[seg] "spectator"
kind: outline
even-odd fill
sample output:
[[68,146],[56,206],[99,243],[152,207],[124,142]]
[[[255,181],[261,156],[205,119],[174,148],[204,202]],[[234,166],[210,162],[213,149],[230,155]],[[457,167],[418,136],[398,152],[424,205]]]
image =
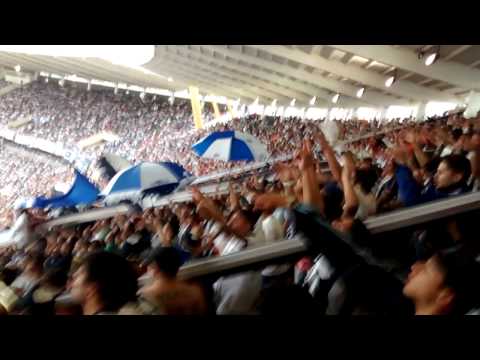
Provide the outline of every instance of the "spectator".
[[27,255],[23,263],[23,271],[15,280],[11,285],[11,287],[16,293],[20,297],[25,296],[28,292],[32,290],[40,280],[42,276],[43,272],[43,260],[40,256],[36,255]]
[[161,247],[154,252],[149,261],[149,270],[152,274],[153,280],[150,284],[141,289],[141,294],[154,308],[155,314],[174,315],[201,315],[206,314],[207,308],[205,295],[199,287],[182,281],[177,278],[177,274],[182,262],[178,252],[174,249],[170,247]]
[[73,297],[82,304],[84,315],[97,315],[118,314],[123,308],[136,300],[137,285],[136,276],[130,264],[124,259],[118,255],[105,252],[97,252],[88,256],[74,275],[71,292]]
[[452,314],[463,315],[479,305],[479,293],[477,285],[478,276],[480,275],[478,263],[464,254],[458,249],[450,249],[436,254],[425,262],[418,262],[413,266],[403,291],[406,296],[413,300],[415,304],[415,311],[417,315],[439,315]]

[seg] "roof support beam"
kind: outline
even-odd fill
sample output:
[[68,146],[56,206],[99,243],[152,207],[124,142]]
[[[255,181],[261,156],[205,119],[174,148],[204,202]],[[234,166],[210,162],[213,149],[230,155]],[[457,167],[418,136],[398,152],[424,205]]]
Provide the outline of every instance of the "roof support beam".
[[480,89],[480,71],[468,67],[458,63],[446,61],[441,58],[434,65],[426,67],[423,61],[419,61],[418,56],[415,52],[402,48],[397,48],[387,45],[330,45],[340,50],[350,52],[368,58],[373,59],[403,69],[417,73],[430,78],[442,81],[467,89]]
[[[202,47],[221,53],[240,61],[260,67],[263,69],[273,71],[304,81],[316,87],[320,87],[350,97],[354,106],[366,106],[371,105],[376,106],[397,105],[406,104],[406,101],[400,101],[393,97],[381,94],[376,91],[367,90],[361,100],[356,100],[356,94],[359,89],[358,87],[339,81],[328,78],[318,74],[308,72],[302,69],[295,69],[291,67],[273,62],[257,58],[230,50],[222,46],[203,45]],[[317,89],[315,93],[309,92],[313,96],[319,96],[321,89]],[[330,102],[331,95],[326,92],[324,98]],[[296,83],[296,81],[288,80],[289,82]]]
[[[170,71],[174,71],[183,75],[184,78],[187,79],[193,78],[193,79],[202,81],[205,83],[210,84],[211,87],[215,86],[220,89],[226,90],[237,95],[254,100],[256,96],[261,97],[270,101],[274,99],[263,93],[260,90],[260,93],[254,91],[253,89],[250,93],[245,91],[237,86],[233,86],[226,81],[217,77],[208,75],[204,73],[198,73],[188,67],[182,65],[175,62],[167,61],[163,61],[157,65],[157,66]],[[219,95],[224,95],[222,94],[216,94]]]
[[[189,64],[191,60],[195,61],[195,64],[200,65],[199,59],[204,59],[207,63],[200,64],[207,67],[206,71],[215,71],[225,76],[229,77],[264,88],[265,90],[273,92],[285,97],[290,100],[295,97],[298,101],[308,103],[310,96],[304,89],[297,91],[290,86],[291,82],[283,82],[283,85],[279,85],[275,84],[276,78],[266,76],[260,71],[249,68],[249,71],[245,71],[245,67],[233,63],[225,60],[220,59],[207,55],[203,55],[195,51],[177,47],[176,50],[178,55],[184,58],[186,53],[189,57]],[[223,68],[219,68],[219,66],[227,67],[235,71],[233,71]],[[260,80],[252,78],[252,76],[257,76]],[[213,68],[210,64],[214,64]]]
[[[272,89],[268,89],[269,83],[264,82],[223,71],[217,68],[206,65],[202,66],[196,65],[189,61],[186,57],[172,54],[164,54],[160,60],[163,64],[167,60],[173,67],[176,64],[182,66],[186,69],[198,74],[208,74],[218,81],[222,80],[224,82],[235,88],[239,88],[239,82],[242,83],[241,88],[250,91],[256,91],[256,94],[271,99],[277,99],[280,101],[288,102],[299,94],[289,91],[278,88]],[[310,98],[300,95],[298,100],[308,102]]]
[[447,56],[443,57],[443,60],[449,60],[455,57],[465,51],[469,49],[472,45],[464,45],[460,46],[455,50],[448,54]]
[[239,99],[241,103],[247,103],[254,100],[254,99],[235,93],[223,88],[217,84],[212,86],[212,84],[191,76],[183,74],[181,71],[170,69],[169,70],[173,76],[174,76],[188,87],[193,85],[199,88],[201,92],[206,92],[212,95],[225,96],[232,100]]
[[[39,71],[47,71],[51,73],[56,73],[59,75],[72,74],[73,72],[62,67],[55,66],[47,62],[42,62],[37,60],[33,57],[27,57],[15,54],[16,55],[3,52],[0,52],[0,62],[6,63],[10,65],[14,64],[13,66],[19,64],[28,69],[28,70]],[[83,77],[88,77],[90,75],[81,71],[76,73]]]
[[403,81],[399,81],[390,88],[386,88],[384,84],[386,79],[384,76],[357,66],[348,64],[342,64],[341,62],[328,60],[318,56],[305,54],[299,51],[286,48],[282,46],[274,45],[249,45],[274,54],[278,56],[282,56],[301,63],[345,77],[378,89],[386,90],[390,93],[412,100],[416,102],[420,101],[439,100],[452,101],[452,96],[439,91],[419,86],[409,82]]
[[[307,85],[303,87],[297,85],[297,83],[288,79],[269,73],[246,66],[233,63],[229,61],[223,60],[206,55],[201,54],[198,52],[181,48],[177,48],[179,59],[186,59],[189,55],[188,62],[195,61],[197,66],[208,67],[207,71],[212,69],[211,64],[213,64],[215,71],[231,77],[239,77],[248,82],[252,80],[249,76],[255,76],[260,79],[270,82],[271,83],[262,82],[262,86],[266,87],[270,90],[278,93],[289,98],[295,98],[300,101],[308,102],[313,96],[330,100],[331,96],[324,91]],[[236,72],[243,74],[243,76],[238,74]],[[201,59],[205,62],[200,62]],[[237,71],[232,72],[231,70]]]

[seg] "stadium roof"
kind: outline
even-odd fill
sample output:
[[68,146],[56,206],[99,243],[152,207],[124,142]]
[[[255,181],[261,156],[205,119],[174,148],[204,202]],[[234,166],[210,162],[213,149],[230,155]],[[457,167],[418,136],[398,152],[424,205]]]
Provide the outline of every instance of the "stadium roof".
[[[277,99],[277,105],[287,105],[295,98],[297,106],[308,106],[314,96],[316,105],[320,106],[330,104],[334,95],[340,94],[337,107],[382,107],[392,105],[412,105],[429,101],[464,103],[466,97],[471,90],[480,90],[480,45],[246,45],[156,45],[154,58],[141,68],[131,68],[95,58],[80,58],[56,57],[0,52],[0,65],[13,68],[17,63],[27,70],[65,75],[75,74],[82,77],[147,87],[167,89],[178,91],[190,85],[198,86],[203,93],[213,94],[248,102],[259,98],[260,103],[267,104]],[[427,57],[435,52],[439,52],[439,59],[429,66],[424,63]],[[396,82],[388,88],[385,83],[390,76],[396,76]],[[360,88],[365,88],[363,96],[358,97]]]

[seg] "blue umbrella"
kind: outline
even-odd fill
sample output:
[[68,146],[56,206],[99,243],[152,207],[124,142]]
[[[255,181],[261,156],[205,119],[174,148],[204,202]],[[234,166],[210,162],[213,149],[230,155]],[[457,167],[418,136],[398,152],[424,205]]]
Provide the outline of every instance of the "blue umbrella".
[[171,162],[151,163],[146,162],[137,165],[131,166],[117,173],[110,181],[106,188],[101,192],[100,196],[108,196],[113,194],[140,193],[147,190],[164,187],[172,191],[186,178],[190,175],[179,165]]
[[217,160],[230,161],[264,161],[267,159],[268,155],[266,146],[257,139],[249,134],[233,131],[225,131],[221,132],[214,132],[202,139],[192,146],[193,151],[199,156],[204,158]]

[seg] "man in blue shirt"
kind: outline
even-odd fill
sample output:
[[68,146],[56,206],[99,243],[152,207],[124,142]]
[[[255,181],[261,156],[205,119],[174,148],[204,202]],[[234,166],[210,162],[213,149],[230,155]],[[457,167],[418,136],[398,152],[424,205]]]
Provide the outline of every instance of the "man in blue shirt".
[[424,186],[416,181],[410,168],[396,158],[397,164],[395,174],[398,185],[398,192],[399,198],[405,206],[411,206],[456,195],[462,194],[469,191],[467,183],[471,173],[471,166],[469,161],[464,155],[452,154],[442,159],[434,176],[433,181]]

